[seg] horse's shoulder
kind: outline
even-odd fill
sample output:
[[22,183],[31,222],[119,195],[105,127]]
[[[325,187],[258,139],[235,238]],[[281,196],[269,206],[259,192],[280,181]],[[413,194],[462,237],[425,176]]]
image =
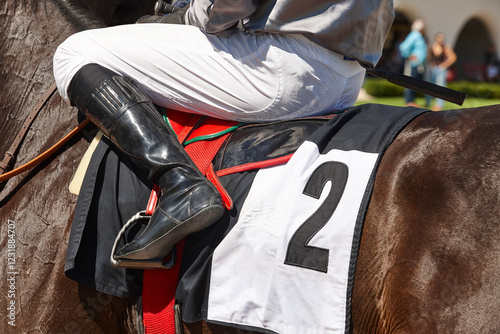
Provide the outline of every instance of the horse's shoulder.
[[[396,323],[410,332],[420,331],[435,332],[446,328],[445,332],[458,331],[457,325],[464,326],[460,331],[475,331],[468,325],[486,318],[485,323],[495,324],[497,302],[488,296],[499,296],[500,288],[491,286],[489,282],[499,281],[500,235],[500,142],[498,131],[500,124],[498,106],[424,113],[418,116],[402,131],[386,152],[381,160],[368,213],[365,221],[356,274],[355,291],[353,299],[353,319],[359,323],[364,314],[377,314],[379,321],[390,325]],[[467,305],[492,305],[491,309],[470,308],[466,311]],[[366,322],[378,320],[374,316]]]

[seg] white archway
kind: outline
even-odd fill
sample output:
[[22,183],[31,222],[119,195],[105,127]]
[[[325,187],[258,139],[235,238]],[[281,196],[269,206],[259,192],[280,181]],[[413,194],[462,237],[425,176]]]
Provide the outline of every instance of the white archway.
[[471,80],[475,80],[484,78],[485,70],[485,57],[486,51],[493,42],[489,30],[483,21],[478,18],[471,18],[463,27],[457,37],[454,48],[458,56],[456,67],[458,77]]

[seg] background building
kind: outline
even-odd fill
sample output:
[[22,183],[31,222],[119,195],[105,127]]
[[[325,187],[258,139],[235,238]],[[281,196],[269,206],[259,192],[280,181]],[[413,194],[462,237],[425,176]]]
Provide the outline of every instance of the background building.
[[[379,66],[395,70],[400,66],[397,51],[397,46],[410,30],[411,23],[416,19],[422,19],[426,24],[427,29],[425,35],[430,44],[435,34],[442,31],[445,35],[447,42],[456,52],[458,59],[453,69],[456,79],[485,80],[487,58],[498,66],[498,54],[500,43],[500,0],[418,0],[393,0],[396,12],[396,18],[386,44],[386,50]],[[491,52],[487,57],[487,51]]]

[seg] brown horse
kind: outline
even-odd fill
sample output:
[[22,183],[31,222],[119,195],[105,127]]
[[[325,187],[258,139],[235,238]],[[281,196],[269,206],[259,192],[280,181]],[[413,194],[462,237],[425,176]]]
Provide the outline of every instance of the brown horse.
[[[2,265],[0,303],[4,311],[0,327],[2,333],[101,333],[138,332],[142,329],[137,311],[137,301],[116,298],[76,284],[63,275],[66,248],[71,220],[77,197],[69,193],[68,185],[83,153],[89,144],[81,135],[64,147],[53,157],[33,170],[0,185],[0,241]],[[153,1],[142,1],[86,2],[87,6],[94,5],[93,11],[77,2],[70,3],[62,0],[46,1],[7,0],[2,3],[0,13],[1,30],[0,35],[0,150],[2,157],[9,148],[25,119],[53,81],[52,66],[52,56],[57,46],[67,37],[78,30],[105,26],[104,22],[93,12],[107,13],[105,18],[110,24],[132,22],[153,7]],[[52,145],[66,133],[77,125],[76,113],[55,94],[37,117],[19,150],[16,166],[23,164]]]
[[[352,328],[354,333],[500,333],[500,238],[500,106],[429,113],[419,116],[401,132],[382,158],[364,227],[356,270],[352,302]],[[2,280],[7,283],[0,302],[7,308],[13,303],[15,328],[9,324],[10,318],[5,318],[0,328],[2,332],[82,333],[91,332],[120,333],[141,331],[137,302],[112,297],[75,284],[64,277],[63,270],[67,236],[76,198],[65,190],[87,144],[81,137],[74,140],[54,157],[32,171],[17,177],[2,186],[0,203],[2,259],[7,267],[8,261],[9,240],[14,240],[15,261],[11,270],[3,270]],[[68,35],[78,29],[63,12],[74,12],[79,9],[61,1],[48,2],[36,6],[7,0],[4,13],[6,25],[0,34],[2,45],[9,46],[0,52],[1,82],[10,84],[2,86],[0,103],[3,117],[0,149],[6,150],[30,110],[52,81],[51,56],[57,45]],[[75,113],[55,96],[36,121],[20,150],[17,165],[21,164],[49,146],[77,123]],[[185,324],[185,332],[240,333],[244,331],[203,323]],[[90,27],[87,22],[79,22],[83,26]]]

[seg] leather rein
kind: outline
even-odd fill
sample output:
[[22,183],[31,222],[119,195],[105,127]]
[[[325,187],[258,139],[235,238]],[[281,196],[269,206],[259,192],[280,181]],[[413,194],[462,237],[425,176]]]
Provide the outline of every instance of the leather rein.
[[5,154],[3,159],[0,163],[0,182],[5,181],[37,165],[52,155],[70,139],[88,124],[89,120],[87,119],[75,128],[68,134],[46,151],[27,163],[7,173],[5,173],[9,168],[14,159],[19,147],[22,142],[35,118],[44,107],[57,90],[56,84],[54,82],[37,103],[31,113],[28,115],[14,141],[8,150]]

